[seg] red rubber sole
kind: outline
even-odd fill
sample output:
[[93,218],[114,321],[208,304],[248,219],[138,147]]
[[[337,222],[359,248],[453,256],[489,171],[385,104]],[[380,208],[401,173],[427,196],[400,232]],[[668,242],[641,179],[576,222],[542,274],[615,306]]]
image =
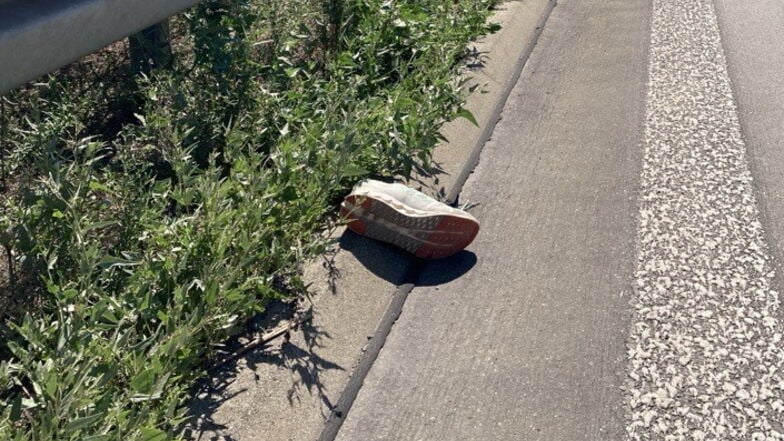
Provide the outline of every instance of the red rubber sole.
[[427,216],[414,216],[397,209],[385,202],[368,195],[348,195],[341,206],[341,214],[348,222],[347,227],[358,234],[398,246],[422,259],[440,259],[456,254],[467,247],[478,234],[479,226],[476,221],[464,217],[447,214]]

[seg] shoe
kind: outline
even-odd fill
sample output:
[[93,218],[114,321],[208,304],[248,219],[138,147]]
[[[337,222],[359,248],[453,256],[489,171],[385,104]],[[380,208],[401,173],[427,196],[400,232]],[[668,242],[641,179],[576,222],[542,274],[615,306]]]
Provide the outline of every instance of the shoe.
[[423,259],[437,259],[447,257],[457,253],[467,247],[475,238],[479,230],[479,223],[473,216],[464,211],[451,207],[417,191],[396,183],[391,184],[373,180],[365,180],[357,184],[349,195],[345,197],[340,208],[341,215],[348,221],[348,228],[358,234],[395,245]]

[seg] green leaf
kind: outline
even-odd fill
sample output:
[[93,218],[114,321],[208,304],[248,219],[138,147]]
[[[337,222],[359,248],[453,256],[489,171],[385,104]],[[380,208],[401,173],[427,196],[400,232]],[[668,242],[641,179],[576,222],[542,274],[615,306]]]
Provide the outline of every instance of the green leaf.
[[65,431],[67,432],[79,430],[87,427],[100,420],[103,415],[99,413],[95,413],[97,414],[90,415],[72,420],[65,425]]
[[22,396],[17,394],[14,398],[11,408],[10,415],[10,419],[13,423],[17,421],[21,418],[22,400]]
[[99,182],[92,180],[88,185],[89,189],[93,191],[100,191],[108,193],[112,192],[111,191],[111,189],[105,185]]
[[35,408],[39,406],[39,404],[32,399],[28,398],[22,398],[21,404],[24,409],[31,409]]
[[462,108],[456,112],[456,117],[461,117],[466,119],[474,125],[474,126],[479,127],[479,125],[475,117],[472,112],[471,113],[468,109]]
[[82,441],[108,441],[112,440],[112,435],[106,434],[96,434],[98,435],[93,435],[82,438]]
[[[48,372],[44,382],[44,389],[47,395],[51,397],[57,393],[58,385],[58,376],[56,372],[52,371]],[[61,339],[65,334],[64,333],[60,335]]]
[[141,438],[144,441],[165,441],[169,438],[167,434],[159,429],[150,427],[145,427],[140,430]]
[[298,194],[296,188],[292,187],[293,186],[289,186],[285,188],[284,189],[281,193],[282,200],[283,200],[287,202],[292,201],[298,198]]
[[115,267],[129,267],[141,265],[142,262],[138,261],[127,260],[122,258],[107,255],[102,258],[98,263],[98,267],[103,270]]
[[342,177],[355,177],[364,176],[370,173],[369,171],[363,168],[356,164],[348,164],[343,168],[342,173]]
[[117,221],[104,221],[102,222],[97,222],[89,225],[84,228],[85,232],[89,231],[103,228],[114,225],[118,225],[120,223]]

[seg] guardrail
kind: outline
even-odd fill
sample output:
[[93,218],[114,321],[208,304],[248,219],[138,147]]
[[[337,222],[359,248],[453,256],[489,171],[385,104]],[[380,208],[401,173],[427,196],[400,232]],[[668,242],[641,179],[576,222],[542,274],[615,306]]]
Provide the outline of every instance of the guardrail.
[[113,42],[144,30],[197,3],[202,0],[0,0],[0,96],[12,89],[90,54]]

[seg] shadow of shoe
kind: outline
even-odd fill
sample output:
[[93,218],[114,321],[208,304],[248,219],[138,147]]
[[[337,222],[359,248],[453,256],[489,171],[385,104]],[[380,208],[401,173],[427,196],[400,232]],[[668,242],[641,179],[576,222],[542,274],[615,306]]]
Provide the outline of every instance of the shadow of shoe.
[[454,255],[446,258],[426,262],[423,270],[419,276],[417,281],[416,286],[420,287],[441,285],[450,282],[467,274],[476,264],[478,260],[476,254],[470,251],[464,250]]
[[404,278],[415,258],[403,250],[388,244],[358,235],[347,228],[339,241],[340,248],[349,252],[366,268],[376,276],[395,285],[399,285],[405,282]]
[[365,267],[375,275],[393,284],[398,285],[405,283],[404,277],[410,265],[417,264],[422,265],[423,270],[418,277],[416,286],[434,286],[450,282],[469,272],[477,262],[477,257],[473,252],[464,250],[452,256],[443,259],[428,261],[424,261],[392,245],[361,236],[347,229],[341,237],[339,243],[341,248],[349,252]]

